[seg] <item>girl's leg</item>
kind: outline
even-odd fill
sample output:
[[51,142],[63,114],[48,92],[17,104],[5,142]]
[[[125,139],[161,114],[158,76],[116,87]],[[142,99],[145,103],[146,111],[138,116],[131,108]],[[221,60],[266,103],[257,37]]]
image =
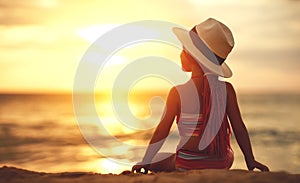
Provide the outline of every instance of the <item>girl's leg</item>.
[[175,154],[173,153],[159,153],[153,158],[152,163],[150,166],[150,171],[157,172],[169,172],[174,171],[176,170],[175,165]]

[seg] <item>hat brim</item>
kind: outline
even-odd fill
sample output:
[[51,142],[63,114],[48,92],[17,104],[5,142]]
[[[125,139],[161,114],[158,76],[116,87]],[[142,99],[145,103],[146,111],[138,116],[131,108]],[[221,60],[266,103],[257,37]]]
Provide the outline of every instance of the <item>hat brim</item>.
[[208,69],[212,72],[216,74],[225,78],[229,78],[232,76],[232,72],[231,70],[226,63],[222,63],[221,65],[218,65],[214,63],[201,52],[194,44],[190,35],[189,31],[181,28],[175,27],[172,30],[181,43],[184,48],[200,63],[200,66],[203,66],[202,65]]

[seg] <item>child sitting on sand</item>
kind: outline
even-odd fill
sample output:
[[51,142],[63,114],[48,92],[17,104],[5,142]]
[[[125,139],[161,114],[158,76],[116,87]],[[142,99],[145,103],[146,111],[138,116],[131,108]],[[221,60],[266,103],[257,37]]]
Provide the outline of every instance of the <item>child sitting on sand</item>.
[[[170,91],[167,99],[165,112],[152,137],[142,161],[132,167],[132,171],[140,172],[142,168],[146,174],[149,171],[182,171],[194,169],[229,169],[233,162],[233,152],[230,145],[231,128],[244,155],[247,166],[250,171],[256,168],[262,171],[269,171],[268,167],[255,160],[252,150],[248,133],[241,116],[238,105],[234,88],[230,83],[218,80],[219,76],[228,78],[232,76],[232,72],[224,62],[233,47],[234,43],[233,35],[227,26],[214,19],[210,18],[205,21],[197,25],[189,31],[179,28],[173,28],[173,31],[183,45],[183,49],[180,56],[183,70],[187,72],[191,72],[191,78],[187,83],[173,87]],[[161,157],[162,153],[157,153],[161,147],[169,133],[170,129],[175,118],[178,126],[180,140],[175,154],[167,154],[163,160]]]

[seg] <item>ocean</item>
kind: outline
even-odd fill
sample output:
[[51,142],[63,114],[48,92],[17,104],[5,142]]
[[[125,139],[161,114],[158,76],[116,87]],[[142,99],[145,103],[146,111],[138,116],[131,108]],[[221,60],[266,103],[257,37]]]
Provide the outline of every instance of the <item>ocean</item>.
[[[94,118],[88,116],[75,116],[73,106],[72,95],[39,95],[1,94],[0,99],[0,166],[6,165],[19,167],[36,171],[51,172],[77,171],[107,173],[118,173],[130,168],[130,164],[141,159],[154,128],[162,115],[163,103],[159,98],[131,98],[128,105],[134,115],[139,117],[129,123],[121,122],[120,116],[116,117],[108,96],[95,96],[95,107],[104,127],[108,133],[103,133],[96,123],[91,122]],[[255,158],[259,161],[268,165],[271,171],[286,171],[292,173],[300,173],[300,94],[239,94],[238,99],[243,118],[249,132]],[[232,169],[246,169],[243,156],[233,136],[231,142],[235,155],[235,159]],[[170,141],[166,142],[161,151],[174,152],[177,144],[176,125],[173,125]],[[120,99],[120,103],[127,102]],[[148,99],[152,99],[150,105]]]

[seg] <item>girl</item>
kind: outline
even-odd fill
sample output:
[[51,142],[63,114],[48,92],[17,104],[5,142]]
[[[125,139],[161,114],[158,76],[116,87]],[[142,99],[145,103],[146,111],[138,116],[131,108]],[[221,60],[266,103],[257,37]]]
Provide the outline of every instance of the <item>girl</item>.
[[[214,19],[210,18],[205,21],[195,26],[192,30],[188,31],[180,28],[173,28],[173,31],[184,47],[180,56],[183,70],[187,72],[191,72],[191,78],[187,83],[173,87],[170,91],[167,99],[165,112],[152,137],[142,161],[132,167],[132,171],[140,172],[142,168],[146,174],[148,170],[156,172],[161,171],[184,171],[194,169],[229,169],[233,162],[233,152],[230,146],[230,142],[231,128],[244,155],[247,166],[250,171],[256,168],[262,171],[269,171],[269,168],[255,160],[252,150],[248,133],[241,116],[234,88],[230,83],[218,80],[219,76],[228,78],[232,76],[232,72],[224,62],[233,47],[234,43],[233,35],[227,26]],[[169,133],[170,129],[175,118],[179,130],[180,140],[175,154],[167,153],[168,154],[157,153],[161,147]]]

